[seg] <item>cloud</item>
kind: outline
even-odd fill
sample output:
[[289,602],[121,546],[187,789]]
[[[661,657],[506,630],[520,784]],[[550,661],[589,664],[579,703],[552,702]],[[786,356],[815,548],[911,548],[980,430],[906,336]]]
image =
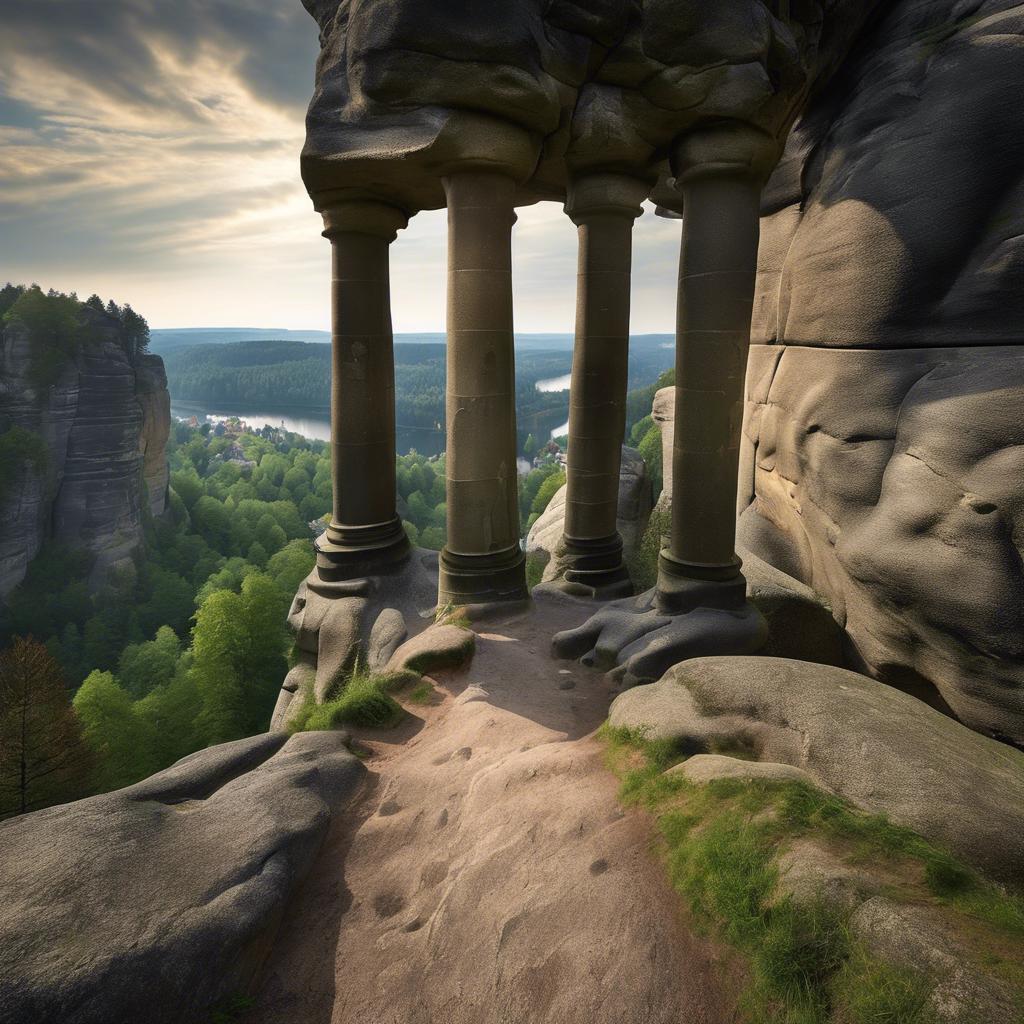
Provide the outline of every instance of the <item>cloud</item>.
[[[157,326],[229,325],[325,327],[329,316],[327,245],[299,178],[298,162],[317,51],[317,27],[296,0],[5,0],[0,49],[0,277],[128,300]],[[575,287],[575,231],[556,205],[542,204],[522,211],[516,231],[516,310],[519,330],[571,330]],[[444,214],[430,213],[417,216],[393,248],[395,330],[438,330],[444,323]],[[656,287],[634,316],[636,330],[666,329],[674,302],[674,243],[646,216],[638,225],[637,268],[656,264],[667,273],[668,302]],[[637,283],[646,296],[656,275],[645,269]]]

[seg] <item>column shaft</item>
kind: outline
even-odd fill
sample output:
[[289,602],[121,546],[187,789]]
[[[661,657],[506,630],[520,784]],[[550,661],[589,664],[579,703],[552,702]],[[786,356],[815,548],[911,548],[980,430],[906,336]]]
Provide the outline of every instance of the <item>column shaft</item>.
[[333,517],[327,530],[317,542],[319,575],[325,580],[337,580],[365,574],[403,559],[408,554],[408,541],[396,512],[394,374],[389,281],[389,244],[406,219],[400,211],[380,203],[347,203],[325,210],[326,236],[332,241],[332,371],[331,436],[333,492]]
[[685,213],[681,251],[677,319],[676,381],[671,544],[671,554],[679,561],[717,574],[734,575],[740,569],[735,553],[735,496],[742,420],[745,373],[749,344],[759,229],[759,183],[738,177],[707,176],[696,177],[684,186]]
[[571,189],[566,209],[579,228],[576,328],[570,396],[566,510],[563,539],[558,555],[566,582],[585,585],[600,596],[615,596],[630,592],[629,576],[622,559],[622,540],[617,530],[618,493],[628,374],[632,226],[648,188],[644,183],[613,175],[594,175],[576,182]]
[[515,385],[511,266],[511,229],[515,219],[513,205],[514,181],[498,173],[460,172],[445,178],[448,207],[448,311],[446,412],[447,542],[440,558],[439,603],[466,604],[525,598],[525,560],[520,545],[516,451]]
[[745,602],[745,583],[735,548],[737,482],[745,376],[757,264],[761,183],[771,160],[771,140],[747,129],[731,127],[687,140],[680,149],[693,160],[680,174],[684,206],[678,293],[671,537],[659,560],[658,600],[663,610],[682,612],[698,605],[737,607]]

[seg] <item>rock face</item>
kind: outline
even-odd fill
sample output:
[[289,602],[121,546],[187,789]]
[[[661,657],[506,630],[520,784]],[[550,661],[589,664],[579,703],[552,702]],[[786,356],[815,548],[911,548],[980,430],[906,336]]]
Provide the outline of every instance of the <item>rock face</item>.
[[698,0],[650,0],[642,5],[619,0],[583,4],[569,0],[533,0],[477,7],[453,0],[368,0],[356,5],[334,0],[303,0],[320,27],[321,50],[302,160],[303,179],[313,197],[340,189],[362,190],[406,210],[444,207],[442,176],[462,163],[511,175],[534,197],[563,197],[567,176],[594,169],[631,172],[655,179],[673,140],[696,124],[730,119],[745,122],[772,136],[781,133],[813,82],[828,76],[875,6],[876,0],[836,0],[780,5],[762,0],[737,0],[711,6]]
[[793,131],[785,157],[766,193],[747,395],[746,450],[740,475],[741,539],[747,547],[824,595],[845,630],[851,664],[895,685],[925,693],[977,730],[1024,742],[1024,332],[1024,141],[1017,98],[1024,89],[1024,5],[1005,1],[903,0],[890,6]]
[[849,670],[777,658],[749,657],[696,658],[673,667],[658,683],[629,690],[617,697],[609,712],[612,726],[642,728],[650,738],[672,737],[694,751],[720,747],[745,749],[760,760],[798,767],[826,788],[870,812],[883,813],[999,877],[1019,880],[1024,870],[1024,754],[1007,745],[978,734],[896,689]]
[[130,361],[113,328],[104,330],[104,314],[88,311],[98,322],[96,334],[66,366],[56,383],[45,391],[34,390],[28,377],[30,340],[24,327],[15,321],[0,331],[0,432],[16,425],[43,438],[49,455],[43,474],[27,467],[6,489],[0,509],[0,598],[22,580],[27,566],[46,539],[64,539],[97,555],[95,570],[99,575],[132,553],[141,541],[143,508],[147,501],[151,515],[164,513],[168,476],[165,447],[170,425],[169,399],[162,359],[147,354]]
[[[643,536],[652,506],[652,486],[643,458],[637,450],[623,445],[621,458],[619,483],[617,528],[623,540],[623,550],[627,557],[631,555]],[[566,489],[564,484],[553,496],[548,506],[530,529],[526,543],[526,553],[540,554],[549,560],[544,577],[545,581],[554,577],[557,569],[553,556],[561,539],[565,515]]]
[[365,770],[345,746],[343,733],[258,736],[205,750],[128,789],[18,817],[0,824],[0,885],[6,902],[0,920],[0,1020],[101,1024],[137,1020],[160,1022],[206,1020],[213,1004],[246,991],[270,946],[288,898],[308,870],[326,832],[333,812],[355,794]]

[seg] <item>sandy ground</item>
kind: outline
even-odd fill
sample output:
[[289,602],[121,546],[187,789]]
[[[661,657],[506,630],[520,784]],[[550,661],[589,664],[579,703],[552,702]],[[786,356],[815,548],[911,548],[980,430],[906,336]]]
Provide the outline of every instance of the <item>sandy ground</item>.
[[290,909],[265,968],[255,1010],[245,1015],[245,1024],[583,1024],[709,1024],[734,1020],[731,972],[710,943],[693,935],[654,855],[652,825],[642,813],[619,809],[616,780],[605,767],[593,732],[603,722],[611,696],[602,676],[577,664],[553,661],[547,653],[552,632],[576,623],[570,610],[543,605],[515,620],[478,623],[478,651],[469,669],[440,680],[433,707],[410,707],[414,720],[394,731],[361,734],[361,744],[371,750],[369,782],[357,804],[336,824],[304,889]]

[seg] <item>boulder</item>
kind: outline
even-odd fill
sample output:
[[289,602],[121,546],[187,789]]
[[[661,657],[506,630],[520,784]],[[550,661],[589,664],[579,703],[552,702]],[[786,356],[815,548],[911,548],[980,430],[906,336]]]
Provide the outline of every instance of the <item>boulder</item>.
[[712,657],[688,660],[669,670],[659,682],[625,691],[611,704],[610,724],[644,729],[651,738],[673,738],[693,752],[723,747],[748,750],[757,760],[784,763],[802,769],[816,782],[869,813],[883,813],[997,877],[1019,880],[1024,872],[1024,753],[973,731],[910,696],[870,678],[847,670],[778,658]]
[[[624,445],[621,456],[618,501],[617,528],[623,540],[624,557],[630,558],[643,536],[652,506],[652,484],[643,458],[637,450]],[[564,484],[553,496],[546,509],[535,522],[528,533],[525,550],[529,554],[539,555],[547,561],[544,581],[557,578],[558,561],[554,556],[562,536],[565,516],[566,488]]]
[[356,793],[365,770],[345,746],[346,735],[336,732],[258,736],[197,752],[155,776],[126,789],[0,822],[0,889],[4,894],[4,911],[0,918],[0,1021],[99,1024],[145,1020],[156,1024],[207,1019],[212,1006],[248,990],[272,940],[288,900],[310,867],[333,816]]
[[734,779],[746,781],[756,781],[760,780],[790,782],[800,782],[823,788],[819,782],[802,769],[788,764],[747,760],[716,754],[697,754],[667,770],[667,774],[677,774],[698,786],[720,779]]
[[475,648],[475,633],[471,630],[448,623],[438,623],[429,627],[398,647],[385,667],[385,672],[398,672],[407,671],[423,674],[438,670],[461,667],[471,661]]

